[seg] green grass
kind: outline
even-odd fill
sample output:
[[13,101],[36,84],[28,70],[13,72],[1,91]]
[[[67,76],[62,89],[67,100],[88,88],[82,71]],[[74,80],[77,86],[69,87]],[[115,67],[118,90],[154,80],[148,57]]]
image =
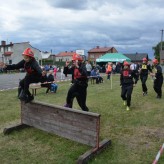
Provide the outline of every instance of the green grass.
[[[156,155],[164,141],[164,104],[163,97],[161,100],[155,99],[156,95],[153,89],[153,82],[148,78],[147,85],[149,90],[148,96],[142,97],[141,83],[140,80],[133,91],[132,100],[131,111],[126,111],[120,96],[119,76],[113,76],[113,88],[111,91],[110,81],[105,81],[105,83],[97,85],[98,84],[91,85],[89,81],[87,100],[87,105],[91,112],[101,113],[101,125],[100,136],[101,140],[106,138],[112,140],[112,145],[88,163],[101,164],[125,164],[129,163],[138,164],[146,164],[152,163]],[[0,163],[6,164],[10,163],[15,164],[30,164],[28,163],[37,164],[44,163],[70,164],[75,163],[79,156],[91,148],[88,146],[71,141],[52,134],[50,134],[34,128],[25,129],[20,131],[16,131],[5,137],[2,132],[4,127],[20,122],[20,103],[16,96],[17,96],[17,90],[0,92],[0,159]],[[57,94],[50,94],[46,95],[44,88],[37,91],[36,100],[52,104],[60,105],[64,105],[69,86],[69,82],[60,82]],[[75,99],[73,108],[81,111]],[[159,160],[159,164],[164,162],[164,152]]]

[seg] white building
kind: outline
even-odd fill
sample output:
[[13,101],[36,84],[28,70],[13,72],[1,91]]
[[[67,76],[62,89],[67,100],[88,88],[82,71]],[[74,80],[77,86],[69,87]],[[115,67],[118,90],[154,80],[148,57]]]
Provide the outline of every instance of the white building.
[[41,56],[41,51],[36,48],[32,47],[29,42],[14,43],[10,42],[9,44],[6,44],[6,41],[1,41],[0,50],[0,61],[2,61],[7,64],[15,64],[22,60],[23,59],[22,56],[23,51],[27,48],[31,48],[34,53],[35,58],[38,62],[41,61],[42,57]]

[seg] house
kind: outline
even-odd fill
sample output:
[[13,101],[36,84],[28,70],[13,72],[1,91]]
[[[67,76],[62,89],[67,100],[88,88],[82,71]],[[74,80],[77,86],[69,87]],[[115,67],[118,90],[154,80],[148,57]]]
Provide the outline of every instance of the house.
[[49,59],[55,61],[55,56],[56,58],[55,54],[51,54],[48,58]]
[[6,41],[1,41],[0,50],[0,61],[2,61],[7,64],[15,64],[22,60],[23,59],[22,56],[23,51],[27,48],[31,48],[34,53],[35,57],[35,59],[39,62],[41,59],[41,51],[36,48],[32,47],[29,42],[14,43],[10,42],[9,44],[6,44]]
[[97,47],[92,49],[88,51],[88,60],[94,62],[92,63],[96,63],[96,59],[100,58],[102,56],[107,53],[117,53],[118,51],[113,47],[101,47],[97,46]]
[[130,58],[132,63],[136,62],[137,63],[142,63],[143,58],[145,58],[149,59],[148,54],[146,53],[132,53],[130,54],[123,54],[127,57]]
[[[61,61],[59,62],[66,61],[72,61],[72,57],[74,53],[77,53],[73,51],[70,52],[66,51],[65,52],[61,52],[55,56],[56,60],[57,61]],[[79,55],[84,59],[85,61],[85,56],[84,55]]]
[[62,61],[60,62],[65,61],[71,61],[72,59],[72,57],[75,52],[71,51],[72,52],[64,51],[66,52],[61,52],[55,56],[57,62],[58,61]]

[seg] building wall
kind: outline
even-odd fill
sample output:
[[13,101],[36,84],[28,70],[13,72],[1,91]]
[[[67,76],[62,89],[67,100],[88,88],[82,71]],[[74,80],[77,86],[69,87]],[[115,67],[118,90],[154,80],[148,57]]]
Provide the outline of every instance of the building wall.
[[35,58],[37,61],[41,60],[41,52],[37,49],[33,48],[29,43],[19,43],[17,44],[18,43],[14,44],[12,50],[13,54],[11,56],[12,64],[16,64],[17,63],[23,59],[22,55],[23,51],[27,48],[31,48],[34,53]]
[[117,53],[117,51],[114,47],[108,51],[104,52],[88,52],[88,60],[91,61],[95,63],[96,61],[96,59],[100,58],[102,56],[107,53]]
[[[10,56],[5,56],[3,55],[5,51],[6,52],[10,51],[11,53],[12,50],[12,43],[11,45],[7,44],[6,46],[6,43],[7,42],[3,41],[1,42],[0,49],[0,61],[8,61],[10,58]],[[3,45],[1,44],[5,44],[5,45]],[[5,42],[5,43],[1,43],[4,42]]]
[[68,56],[58,57],[56,55],[55,59],[56,57],[56,61],[71,61],[72,60],[72,56]]

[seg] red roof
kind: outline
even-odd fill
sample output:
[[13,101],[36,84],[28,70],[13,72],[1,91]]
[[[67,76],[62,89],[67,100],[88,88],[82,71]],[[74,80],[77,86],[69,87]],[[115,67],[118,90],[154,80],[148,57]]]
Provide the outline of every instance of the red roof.
[[87,52],[107,52],[113,48],[114,47],[102,47],[102,48],[98,46],[97,47],[90,50]]
[[64,57],[69,56],[70,57],[71,56],[72,57],[75,52],[60,52],[60,53],[55,56],[58,57]]
[[6,56],[10,56],[13,52],[7,51],[9,52],[5,52],[4,55]]

